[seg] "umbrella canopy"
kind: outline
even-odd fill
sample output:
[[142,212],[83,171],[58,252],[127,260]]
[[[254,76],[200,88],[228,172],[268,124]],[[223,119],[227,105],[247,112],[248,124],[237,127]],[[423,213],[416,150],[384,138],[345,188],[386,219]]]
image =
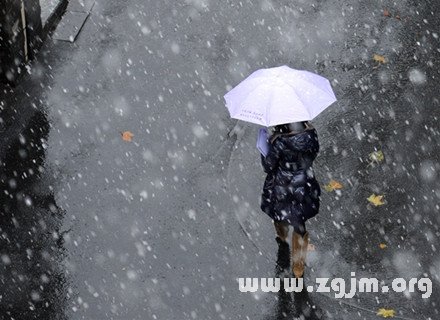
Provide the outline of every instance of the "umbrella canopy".
[[337,100],[330,83],[326,78],[308,71],[291,69],[287,66],[280,66],[280,67],[261,69],[254,72],[225,95],[226,106],[232,118],[267,126],[271,126],[294,122],[311,120]]

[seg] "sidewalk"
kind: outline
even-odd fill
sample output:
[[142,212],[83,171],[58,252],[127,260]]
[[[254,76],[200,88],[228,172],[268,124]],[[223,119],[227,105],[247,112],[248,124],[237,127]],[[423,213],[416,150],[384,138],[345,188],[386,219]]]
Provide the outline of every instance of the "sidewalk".
[[[438,291],[438,223],[436,211],[438,180],[430,168],[438,163],[438,102],[436,81],[420,81],[438,75],[434,24],[425,27],[424,18],[431,23],[430,6],[397,2],[390,12],[401,11],[412,18],[409,23],[383,16],[383,6],[372,2],[314,1],[293,7],[286,2],[237,2],[132,0],[128,1],[97,1],[74,43],[49,38],[22,84],[8,92],[7,116],[2,116],[6,129],[21,125],[29,129],[23,137],[17,132],[6,133],[14,147],[5,151],[9,159],[2,174],[3,205],[15,219],[9,217],[7,235],[0,239],[15,247],[15,239],[33,240],[37,251],[29,253],[25,244],[10,255],[2,253],[0,279],[9,290],[1,293],[0,311],[7,310],[11,318],[110,319],[282,319],[297,309],[273,294],[240,293],[236,277],[274,277],[277,243],[269,219],[259,211],[259,199],[264,177],[255,145],[257,126],[235,127],[224,105],[223,94],[256,68],[285,64],[318,72],[331,79],[340,101],[315,121],[322,149],[314,166],[322,187],[331,177],[344,184],[340,194],[323,192],[321,214],[307,224],[316,250],[309,254],[308,282],[316,276],[350,277],[350,271],[387,280],[396,275],[409,276],[429,272]],[[339,300],[320,294],[311,294],[302,301],[309,304],[307,311],[299,307],[306,319],[377,320],[376,312],[380,307],[395,308],[397,317],[409,319],[436,318],[436,297],[428,301],[408,300],[400,294],[365,294],[350,300]],[[378,165],[367,166],[367,157],[376,148],[383,150],[386,159]],[[372,207],[366,199],[372,192],[385,193],[386,206]],[[382,54],[390,61],[377,67],[372,54]],[[132,133],[132,141],[123,140],[122,131]],[[42,243],[36,235],[44,235],[48,241]],[[322,316],[308,314],[311,308]]]

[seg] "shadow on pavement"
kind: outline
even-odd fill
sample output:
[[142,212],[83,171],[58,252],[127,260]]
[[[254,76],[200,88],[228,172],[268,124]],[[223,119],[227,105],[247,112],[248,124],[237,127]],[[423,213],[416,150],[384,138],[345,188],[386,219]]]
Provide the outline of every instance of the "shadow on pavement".
[[40,111],[35,111],[25,129],[6,147],[6,151],[1,156],[0,171],[0,236],[0,313],[3,319],[63,319],[63,311],[67,294],[64,287],[65,280],[59,266],[59,261],[62,254],[62,237],[58,232],[63,214],[56,204],[51,186],[43,182],[47,179],[43,167],[45,156],[45,143],[50,127],[47,117]]

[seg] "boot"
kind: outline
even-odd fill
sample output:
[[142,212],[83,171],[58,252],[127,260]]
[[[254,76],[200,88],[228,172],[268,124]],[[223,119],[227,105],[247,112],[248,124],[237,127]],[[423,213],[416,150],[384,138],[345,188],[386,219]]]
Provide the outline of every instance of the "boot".
[[307,253],[308,241],[309,243],[308,231],[303,236],[293,231],[292,238],[292,272],[296,278],[302,278],[304,273],[305,262]]
[[285,223],[274,221],[274,224],[277,236],[280,240],[285,242],[286,244],[289,230],[289,226]]
[[289,277],[290,261],[290,250],[288,242],[282,241],[279,237],[275,237],[278,244],[278,248],[276,265],[275,270],[275,277],[283,279],[283,278],[288,277]]

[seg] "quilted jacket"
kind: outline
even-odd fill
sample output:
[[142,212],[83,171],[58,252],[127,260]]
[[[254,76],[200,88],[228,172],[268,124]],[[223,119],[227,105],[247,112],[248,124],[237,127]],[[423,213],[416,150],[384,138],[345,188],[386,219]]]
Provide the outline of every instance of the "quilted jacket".
[[315,216],[319,211],[320,199],[321,191],[320,186],[315,177],[312,165],[319,151],[319,144],[317,132],[315,128],[311,127],[299,133],[293,134],[282,134],[272,137],[267,156],[261,156],[261,160],[264,170],[267,174],[263,189],[261,204],[261,209],[273,219],[277,221],[285,221],[292,225],[295,218],[306,220]]

